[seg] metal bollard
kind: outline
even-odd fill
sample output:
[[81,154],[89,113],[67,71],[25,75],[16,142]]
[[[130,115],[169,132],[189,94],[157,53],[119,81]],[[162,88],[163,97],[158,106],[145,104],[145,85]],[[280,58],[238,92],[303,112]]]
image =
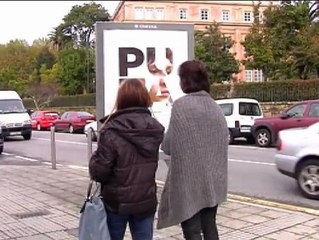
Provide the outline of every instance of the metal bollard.
[[50,128],[51,132],[51,157],[52,169],[56,169],[56,150],[55,133],[55,127],[53,124]]
[[87,146],[88,162],[89,162],[92,155],[92,130],[90,127],[87,132]]

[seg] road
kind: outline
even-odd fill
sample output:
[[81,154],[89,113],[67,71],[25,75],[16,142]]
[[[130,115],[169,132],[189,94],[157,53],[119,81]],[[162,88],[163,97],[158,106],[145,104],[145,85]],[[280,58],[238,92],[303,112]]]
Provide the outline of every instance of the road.
[[[229,193],[268,200],[316,209],[319,209],[319,201],[312,200],[304,198],[298,190],[297,185],[294,179],[284,176],[277,171],[274,161],[275,149],[271,148],[259,148],[247,145],[243,142],[229,147]],[[51,144],[50,137],[50,132],[40,132],[34,131],[31,141],[25,141],[19,137],[12,138],[6,141],[3,155],[0,158],[0,165],[11,164],[38,164],[38,161],[46,162],[50,162],[51,158],[51,153],[50,148]],[[57,163],[65,165],[87,166],[88,160],[88,147],[87,140],[84,134],[56,133],[56,149]],[[161,181],[165,181],[167,170],[167,166],[163,160],[160,160],[156,178]],[[97,149],[95,141],[93,144],[93,150]]]

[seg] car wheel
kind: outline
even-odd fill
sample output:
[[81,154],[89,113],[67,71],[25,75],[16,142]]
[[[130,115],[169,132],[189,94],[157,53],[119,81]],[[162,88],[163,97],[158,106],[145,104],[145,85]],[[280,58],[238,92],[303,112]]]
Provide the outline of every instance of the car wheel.
[[301,164],[302,165],[298,168],[297,179],[298,185],[303,195],[307,197],[307,198],[319,200],[319,158],[318,160],[312,159],[313,160],[308,160]]
[[31,138],[32,133],[31,135],[31,133],[27,133],[27,134],[22,135],[25,141],[26,140],[30,140]]
[[0,154],[2,154],[3,150],[4,147],[2,145],[0,148]]
[[256,133],[255,140],[256,144],[260,147],[266,147],[270,145],[271,143],[271,136],[269,130],[268,130],[264,128],[263,129],[259,129]]
[[232,132],[229,130],[228,140],[229,144],[230,145],[234,143],[234,138]]
[[75,131],[73,126],[71,124],[69,127],[69,133],[74,133]]
[[39,124],[38,122],[36,127],[38,131],[41,131],[42,129],[40,123]]

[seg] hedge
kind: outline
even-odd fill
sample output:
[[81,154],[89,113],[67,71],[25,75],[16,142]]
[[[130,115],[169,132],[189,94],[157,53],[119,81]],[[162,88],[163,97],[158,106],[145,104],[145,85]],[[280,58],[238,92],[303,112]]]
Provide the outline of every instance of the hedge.
[[231,84],[216,85],[212,85],[212,95],[215,99],[231,97],[243,97],[252,98],[256,99],[261,102],[275,102],[298,101],[314,99],[319,99],[319,79],[313,80],[295,80],[279,81],[256,83],[242,83],[234,84],[232,92],[230,95]]
[[[233,85],[233,87],[229,84],[213,84],[211,87],[211,93],[214,99],[234,97],[244,97],[256,99],[261,102],[282,102],[299,101],[313,99],[319,99],[319,79],[314,80],[300,80],[278,81],[271,82],[249,83],[238,83]],[[64,96],[55,97],[47,107],[64,107],[87,106],[96,106],[95,94],[88,94],[84,95]],[[26,108],[35,108],[32,99],[24,99],[23,101]]]

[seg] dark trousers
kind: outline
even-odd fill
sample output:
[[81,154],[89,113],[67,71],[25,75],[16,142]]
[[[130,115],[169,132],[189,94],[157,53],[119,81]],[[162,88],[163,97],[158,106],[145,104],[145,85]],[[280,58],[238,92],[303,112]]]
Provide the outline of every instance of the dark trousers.
[[[205,208],[200,211],[192,217],[189,219],[181,223],[182,228],[184,237],[187,240],[217,240],[219,239],[217,227],[216,222],[217,206],[216,206],[212,208]],[[202,233],[203,235],[204,238],[202,238]]]
[[112,240],[123,240],[128,222],[132,238],[134,240],[152,240],[153,238],[153,229],[154,215],[151,216],[146,218],[137,218],[133,216],[127,215],[120,215],[107,211],[107,219],[109,230],[111,237]]

